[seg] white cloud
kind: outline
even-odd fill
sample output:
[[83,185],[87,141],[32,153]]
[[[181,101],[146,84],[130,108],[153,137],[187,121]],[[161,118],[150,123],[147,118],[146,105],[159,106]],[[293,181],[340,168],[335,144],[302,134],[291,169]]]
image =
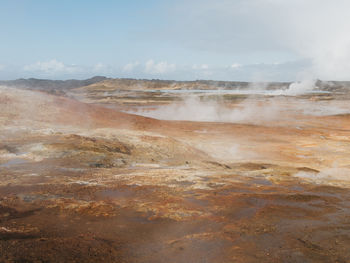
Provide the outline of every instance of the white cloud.
[[127,64],[123,67],[123,71],[126,72],[132,72],[135,68],[139,66],[141,64],[137,61],[133,62]]
[[[209,65],[200,63],[189,65],[184,64],[180,65],[171,64],[167,62],[155,62],[153,59],[143,63],[136,61],[120,67],[110,65],[102,63],[98,63],[92,66],[70,65],[54,60],[46,62],[39,62],[25,67],[16,78],[21,77],[54,78],[62,79],[71,78],[88,78],[97,74],[106,76],[117,77],[144,78],[152,78],[157,77],[165,79],[191,80],[198,79],[204,79],[242,81],[293,81],[298,72],[302,69],[310,66],[307,61],[297,61],[285,63],[270,63],[240,64],[236,63],[226,66]],[[10,68],[6,66],[5,70],[1,71],[0,77],[4,76],[8,73]]]
[[0,64],[0,70],[4,70],[5,69],[5,65]]
[[152,60],[148,60],[145,65],[145,73],[152,74],[163,74],[175,71],[176,69],[176,65],[174,64],[170,64],[166,62],[159,62],[157,63]]
[[62,62],[57,61],[56,59],[51,59],[53,60],[42,62],[36,62],[36,63],[24,66],[23,70],[30,72],[39,72],[47,74],[66,73],[76,73],[80,71],[79,67],[75,65],[67,65]]
[[97,63],[95,66],[94,64],[93,71],[98,72],[104,71],[108,68],[105,64],[101,63]]
[[230,66],[232,70],[233,69],[237,69],[241,67],[242,67],[242,65],[237,63],[235,63]]

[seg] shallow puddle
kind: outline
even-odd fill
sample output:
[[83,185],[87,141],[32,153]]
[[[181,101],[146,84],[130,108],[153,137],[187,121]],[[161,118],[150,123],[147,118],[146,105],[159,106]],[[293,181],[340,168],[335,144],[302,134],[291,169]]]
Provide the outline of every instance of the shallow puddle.
[[2,164],[0,164],[0,167],[8,167],[24,164],[29,163],[30,161],[26,159],[20,158],[13,158],[15,159],[10,159],[10,160]]

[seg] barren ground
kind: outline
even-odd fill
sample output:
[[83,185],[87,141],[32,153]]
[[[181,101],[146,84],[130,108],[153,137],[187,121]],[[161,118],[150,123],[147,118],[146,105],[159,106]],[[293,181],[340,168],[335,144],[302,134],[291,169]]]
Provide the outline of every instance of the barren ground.
[[[347,94],[324,93],[299,96],[283,96],[213,95],[199,94],[206,108],[214,100],[225,107],[224,120],[190,121],[192,108],[188,108],[189,121],[173,120],[177,105],[181,108],[184,94],[157,91],[119,90],[111,80],[71,90],[64,95],[54,96],[43,92],[0,87],[0,262],[329,262],[350,262],[350,121]],[[168,121],[130,114],[124,111],[147,115],[168,113]],[[230,110],[247,117],[241,118],[226,115]]]

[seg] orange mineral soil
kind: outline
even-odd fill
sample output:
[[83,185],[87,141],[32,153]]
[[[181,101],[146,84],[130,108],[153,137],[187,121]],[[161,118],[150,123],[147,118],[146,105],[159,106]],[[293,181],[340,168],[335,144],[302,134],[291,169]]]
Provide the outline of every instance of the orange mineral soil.
[[350,262],[350,117],[347,113],[348,102],[346,98],[322,94],[302,96],[229,96],[184,102],[183,95],[149,92],[138,93],[130,89],[125,93],[117,93],[112,81],[69,90],[65,95],[51,95],[44,92],[4,87],[0,87],[0,262],[7,262],[269,262]]

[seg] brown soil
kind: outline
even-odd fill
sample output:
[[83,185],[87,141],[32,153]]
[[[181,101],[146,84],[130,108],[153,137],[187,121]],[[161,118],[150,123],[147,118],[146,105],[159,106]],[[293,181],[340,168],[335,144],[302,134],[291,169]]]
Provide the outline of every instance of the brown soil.
[[[320,117],[298,114],[280,120],[260,123],[228,123],[173,121],[162,121],[120,112],[102,105],[88,104],[64,97],[57,97],[38,92],[2,88],[0,97],[0,262],[278,262],[350,262],[350,203],[349,180],[343,174],[350,170],[350,119],[348,115],[326,116]],[[322,176],[329,173],[334,176]]]

